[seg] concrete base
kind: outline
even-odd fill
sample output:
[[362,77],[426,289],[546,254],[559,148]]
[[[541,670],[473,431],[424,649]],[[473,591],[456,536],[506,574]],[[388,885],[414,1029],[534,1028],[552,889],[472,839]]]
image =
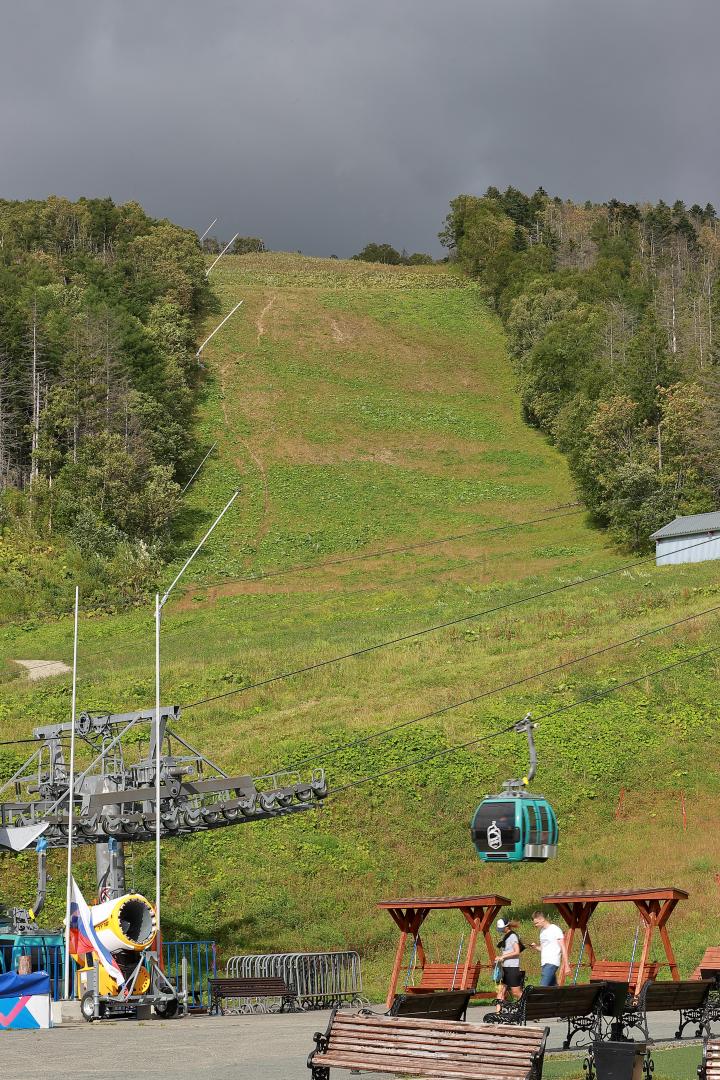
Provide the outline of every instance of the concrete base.
[[[81,1012],[79,1000],[64,1000],[57,1002],[53,1002],[53,1024],[62,1024],[85,1023]],[[55,1019],[56,1013],[56,1009],[59,1014],[59,1019]]]

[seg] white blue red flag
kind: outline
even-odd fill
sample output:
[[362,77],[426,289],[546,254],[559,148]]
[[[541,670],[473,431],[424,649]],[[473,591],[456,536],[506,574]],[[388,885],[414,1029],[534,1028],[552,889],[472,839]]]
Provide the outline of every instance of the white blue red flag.
[[92,914],[74,878],[72,878],[72,896],[70,908],[70,951],[72,955],[79,956],[90,952],[94,953],[108,974],[121,986],[124,982],[124,976],[114,956],[100,939],[93,925]]

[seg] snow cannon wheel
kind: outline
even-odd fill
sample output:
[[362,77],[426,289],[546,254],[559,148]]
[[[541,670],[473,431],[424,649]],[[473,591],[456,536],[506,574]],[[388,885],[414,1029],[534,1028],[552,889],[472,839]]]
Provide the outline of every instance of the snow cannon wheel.
[[177,998],[169,998],[156,1001],[154,1005],[155,1014],[160,1018],[169,1019],[173,1018],[177,1015],[179,1007],[179,1003]]
[[[94,999],[94,995],[92,991],[88,991],[83,994],[80,1003],[80,1010],[84,1020],[90,1023],[96,1019],[94,1010],[95,1006]],[[104,1016],[104,1003],[100,1003],[99,1007],[100,1011],[100,1017]]]

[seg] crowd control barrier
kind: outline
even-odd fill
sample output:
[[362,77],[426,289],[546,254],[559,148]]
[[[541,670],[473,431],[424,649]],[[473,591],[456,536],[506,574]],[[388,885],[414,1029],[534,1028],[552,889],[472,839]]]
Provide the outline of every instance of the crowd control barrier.
[[183,959],[187,960],[187,981],[188,1007],[190,1011],[210,1008],[210,995],[208,980],[217,974],[217,953],[215,941],[207,940],[198,941],[171,941],[163,943],[163,956],[165,975],[177,988],[181,988]]
[[297,1005],[305,1010],[326,1008],[345,1003],[361,1006],[367,1003],[362,994],[362,982],[360,958],[358,952],[319,952],[315,953],[292,953],[236,955],[229,958],[226,965],[226,976],[237,978],[282,978],[290,991],[295,992]]

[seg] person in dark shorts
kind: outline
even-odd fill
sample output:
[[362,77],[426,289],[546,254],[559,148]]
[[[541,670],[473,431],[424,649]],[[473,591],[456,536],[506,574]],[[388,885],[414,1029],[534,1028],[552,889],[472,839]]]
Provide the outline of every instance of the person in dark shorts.
[[518,999],[522,996],[525,974],[520,965],[520,958],[524,946],[517,932],[519,928],[519,922],[498,919],[496,925],[501,936],[498,945],[498,954],[495,961],[501,965],[501,980],[498,985],[496,999],[496,1011],[500,1013],[502,1005],[506,998],[508,990],[514,998]]

